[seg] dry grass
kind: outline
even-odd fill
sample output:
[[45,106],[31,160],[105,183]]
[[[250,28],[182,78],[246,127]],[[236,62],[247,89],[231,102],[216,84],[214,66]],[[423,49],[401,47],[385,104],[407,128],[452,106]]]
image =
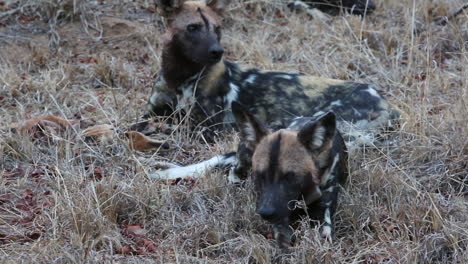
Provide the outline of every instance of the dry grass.
[[[69,5],[80,1],[2,1],[1,11],[7,12],[33,2],[32,13],[21,10],[0,20],[0,193],[0,258],[1,262],[80,263],[113,262],[150,263],[468,263],[468,96],[468,13],[463,13],[444,26],[431,26],[430,22],[438,16],[447,15],[462,5],[463,0],[397,0],[379,1],[379,8],[372,16],[363,20],[351,15],[320,20],[290,13],[283,4],[266,1],[234,1],[228,13],[223,38],[228,58],[247,66],[279,70],[293,71],[378,84],[388,99],[402,111],[404,118],[399,129],[392,136],[398,145],[377,149],[364,149],[350,158],[351,179],[341,198],[336,220],[337,237],[332,245],[319,238],[317,228],[304,221],[297,230],[298,242],[289,252],[280,252],[273,240],[267,239],[270,227],[254,213],[254,198],[248,182],[245,187],[229,186],[223,173],[214,173],[196,182],[183,182],[173,185],[147,180],[146,174],[154,161],[179,161],[191,163],[235,148],[236,135],[213,145],[191,142],[184,133],[173,134],[175,148],[170,152],[142,153],[131,151],[120,137],[109,145],[96,145],[84,140],[78,129],[36,139],[11,132],[10,125],[32,116],[52,114],[68,119],[80,119],[81,128],[94,124],[108,123],[124,131],[145,112],[145,104],[154,78],[159,69],[163,24],[155,14],[150,1],[85,1],[77,14]],[[414,31],[423,27],[424,31],[415,36]],[[138,234],[128,230],[132,226],[137,228]]]

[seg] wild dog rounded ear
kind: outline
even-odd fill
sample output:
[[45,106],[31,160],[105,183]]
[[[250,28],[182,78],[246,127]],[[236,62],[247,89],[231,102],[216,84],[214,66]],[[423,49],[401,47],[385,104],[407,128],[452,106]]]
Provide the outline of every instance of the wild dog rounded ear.
[[209,7],[219,14],[223,14],[224,11],[229,4],[231,0],[206,0],[206,3],[208,7]]
[[185,0],[155,0],[155,4],[157,8],[159,14],[164,17],[168,17],[172,16],[177,9],[181,7]]
[[322,152],[326,148],[330,148],[336,131],[336,117],[333,112],[329,112],[321,116],[316,121],[312,121],[305,125],[298,133],[298,140],[303,144],[310,150],[314,152]]
[[268,134],[268,130],[264,124],[262,123],[254,116],[249,112],[244,109],[246,108],[239,103],[234,101],[231,105],[231,108],[235,118],[238,127],[240,131],[240,136],[242,140],[246,142],[248,147],[252,150],[254,150],[256,146],[264,136]]

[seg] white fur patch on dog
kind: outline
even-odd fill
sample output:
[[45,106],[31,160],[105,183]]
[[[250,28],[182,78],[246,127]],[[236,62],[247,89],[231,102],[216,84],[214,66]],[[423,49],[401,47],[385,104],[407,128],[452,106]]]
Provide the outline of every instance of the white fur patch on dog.
[[189,84],[185,86],[184,86],[182,90],[182,95],[179,99],[177,105],[177,110],[185,110],[192,106],[195,102],[196,101],[195,96],[193,85]]
[[220,167],[230,165],[234,165],[238,162],[236,156],[234,156],[227,158],[223,155],[218,155],[208,160],[195,164],[187,166],[177,167],[161,170],[155,171],[148,176],[153,179],[162,180],[171,180],[175,179],[188,177],[193,178],[199,178],[204,176],[208,172],[216,167]]
[[324,219],[325,223],[329,224],[330,225],[332,224],[331,221],[330,211],[328,207],[325,211]]
[[338,100],[334,101],[329,105],[334,106],[342,106],[343,105],[341,101],[342,100]]
[[229,107],[230,108],[231,103],[236,100],[237,100],[239,91],[239,86],[236,85],[232,83],[230,83],[229,86],[230,90],[229,91],[225,96],[224,101],[225,101],[225,105]]
[[312,117],[318,117],[323,115],[326,113],[323,111],[319,111],[315,113]]
[[230,87],[229,91],[224,97],[224,110],[228,111],[225,111],[223,121],[225,124],[229,124],[235,122],[235,119],[231,111],[230,112],[231,107],[231,103],[236,100],[237,100],[239,91],[239,86],[236,85],[230,82],[229,87]]
[[322,237],[323,237],[327,239],[331,242],[332,238],[331,237],[331,227],[327,225],[326,225],[322,227],[322,235],[321,233]]
[[230,169],[228,177],[228,183],[232,184],[236,183],[240,183],[241,181],[240,177],[238,177],[238,176],[234,171],[235,167],[234,166]]
[[[333,162],[331,166],[326,170],[322,176],[320,185],[323,186],[325,186],[329,179],[330,181],[331,177],[334,174],[332,174],[336,165],[339,160],[339,154],[336,154],[333,160]],[[329,188],[333,188],[333,185],[332,187]],[[328,189],[327,190],[328,192]]]
[[245,139],[248,141],[252,142],[257,140],[256,135],[256,133],[254,127],[249,123],[245,123],[244,126],[243,130],[245,134]]
[[314,132],[313,136],[313,140],[312,143],[314,148],[320,148],[324,143],[324,139],[326,130],[323,126],[319,126]]
[[332,231],[331,226],[332,225],[330,211],[328,207],[325,211],[324,220],[325,223],[322,228],[322,237],[327,238],[330,242],[331,240],[331,235]]
[[294,1],[294,2],[290,4],[292,4],[294,9],[299,10],[305,10],[309,9],[309,6],[305,3],[301,1]]
[[246,83],[253,84],[255,81],[257,77],[257,75],[255,74],[251,74],[247,77],[249,78],[246,78],[244,82]]
[[370,86],[369,87],[369,88],[365,90],[367,92],[371,95],[378,98],[382,98],[381,97],[375,89]]
[[279,74],[281,75],[276,75],[276,77],[288,80],[292,80],[293,78],[293,76],[288,74]]
[[157,99],[159,95],[157,92],[154,92],[150,97],[149,102],[151,103],[149,104],[155,105],[157,101]]

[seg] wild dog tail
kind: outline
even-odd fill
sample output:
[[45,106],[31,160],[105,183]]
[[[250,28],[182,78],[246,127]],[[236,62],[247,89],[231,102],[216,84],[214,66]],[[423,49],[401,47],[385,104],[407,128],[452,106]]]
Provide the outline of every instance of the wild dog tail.
[[[194,178],[198,178],[203,177],[204,174],[214,169],[220,169],[224,170],[233,168],[237,163],[237,159],[236,152],[231,152],[225,154],[219,155],[204,161],[194,164],[186,166],[177,166],[153,172],[149,175],[151,179],[164,180],[171,180],[179,178],[183,178],[187,177]],[[229,180],[231,182],[237,182],[240,180],[232,173],[230,173]]]

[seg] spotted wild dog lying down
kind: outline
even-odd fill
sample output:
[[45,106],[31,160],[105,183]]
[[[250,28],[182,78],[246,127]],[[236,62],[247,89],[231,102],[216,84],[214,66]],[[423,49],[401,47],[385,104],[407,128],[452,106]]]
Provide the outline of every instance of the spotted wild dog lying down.
[[292,233],[289,224],[299,209],[294,210],[296,201],[304,200],[310,215],[318,215],[323,222],[321,235],[331,239],[333,227],[332,218],[336,208],[339,188],[338,184],[344,184],[347,178],[347,156],[346,147],[340,134],[336,129],[336,118],[332,111],[314,119],[305,118],[294,120],[288,128],[270,132],[253,116],[244,110],[237,104],[233,104],[233,109],[240,131],[241,139],[244,143],[246,151],[253,153],[251,160],[252,176],[257,197],[257,213],[274,226],[275,238],[281,247],[290,246]]
[[252,171],[252,179],[257,197],[257,213],[273,225],[276,240],[281,247],[286,247],[291,244],[292,231],[289,225],[304,209],[296,209],[296,203],[303,200],[307,206],[308,215],[317,216],[323,223],[321,231],[323,237],[331,239],[333,230],[332,218],[336,208],[339,188],[339,184],[344,184],[347,178],[347,153],[344,141],[336,127],[336,117],[331,111],[315,118],[295,118],[289,127],[272,132],[268,130],[264,124],[251,114],[243,109],[240,104],[233,102],[232,108],[240,133],[241,142],[237,154],[244,159],[237,159],[233,153],[218,156],[207,161],[189,166],[170,169],[163,171],[168,178],[189,175],[195,178],[202,169],[208,170],[217,167],[236,167],[237,171]]
[[[285,72],[267,72],[256,69],[244,70],[234,62],[223,60],[224,49],[221,45],[222,15],[230,0],[212,0],[207,3],[200,1],[184,1],[158,0],[158,10],[168,20],[161,60],[161,73],[154,85],[148,104],[150,114],[157,116],[176,116],[176,112],[189,115],[193,125],[193,131],[217,131],[231,126],[233,119],[230,103],[235,100],[244,105],[263,122],[274,128],[286,127],[292,116],[317,116],[332,110],[337,116],[337,125],[347,140],[352,142],[354,137],[374,139],[373,134],[392,125],[392,120],[399,115],[372,85]],[[144,129],[143,122],[139,129]]]

